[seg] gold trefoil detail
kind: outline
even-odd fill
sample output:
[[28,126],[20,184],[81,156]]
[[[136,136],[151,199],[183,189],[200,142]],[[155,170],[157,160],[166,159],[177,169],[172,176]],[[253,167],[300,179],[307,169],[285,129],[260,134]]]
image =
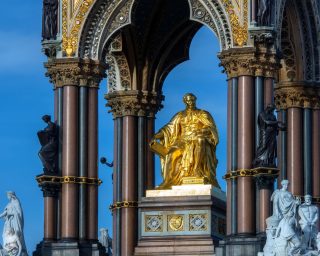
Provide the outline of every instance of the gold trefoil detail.
[[240,24],[239,18],[236,14],[234,10],[234,6],[230,0],[223,0],[223,3],[229,16],[233,36],[234,44],[238,46],[242,46],[247,42],[248,36],[248,0],[243,0],[243,11],[244,9],[243,16],[243,25]]
[[[73,7],[69,4],[69,0],[63,0],[62,3],[62,44],[63,52],[69,57],[74,55],[77,49],[78,45],[78,40],[79,34],[82,24],[84,21],[87,13],[94,2],[94,0],[85,0],[82,2],[76,15],[74,18],[69,17],[69,13],[71,13],[70,7],[71,8]],[[70,25],[69,23],[72,19],[72,23]]]

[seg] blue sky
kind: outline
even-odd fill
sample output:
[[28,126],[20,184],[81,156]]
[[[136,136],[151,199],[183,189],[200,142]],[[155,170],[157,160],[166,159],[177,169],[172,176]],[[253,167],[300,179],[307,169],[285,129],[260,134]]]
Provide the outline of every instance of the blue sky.
[[[42,193],[38,187],[34,177],[42,171],[41,163],[37,155],[40,148],[36,133],[45,126],[40,117],[45,114],[53,114],[53,92],[52,87],[45,75],[43,63],[46,59],[41,50],[41,17],[42,1],[30,1],[13,0],[2,2],[0,10],[0,54],[1,58],[0,67],[0,140],[1,144],[0,153],[0,170],[1,174],[0,185],[0,211],[2,211],[7,203],[6,191],[11,190],[15,191],[23,206],[25,218],[25,237],[29,253],[35,249],[37,243],[43,239],[43,200]],[[221,178],[226,170],[226,138],[227,90],[226,75],[221,73],[216,55],[220,48],[217,39],[209,29],[203,27],[196,35],[192,43],[190,51],[190,61],[184,62],[173,70],[168,76],[164,84],[163,91],[165,96],[164,107],[157,115],[156,129],[161,128],[178,111],[183,110],[182,96],[187,92],[193,92],[198,98],[198,107],[209,111],[213,116],[216,122],[220,136],[220,143],[217,150],[219,162],[217,173],[220,184],[225,190],[225,183]],[[109,159],[113,159],[113,123],[111,115],[105,107],[103,96],[106,92],[106,79],[101,84],[99,95],[99,156],[105,156]],[[111,231],[111,215],[108,208],[112,201],[111,169],[99,165],[100,178],[104,181],[99,190],[99,227],[108,227]],[[157,184],[161,183],[160,165],[157,157],[156,166]],[[2,233],[3,221],[0,219],[0,233]]]

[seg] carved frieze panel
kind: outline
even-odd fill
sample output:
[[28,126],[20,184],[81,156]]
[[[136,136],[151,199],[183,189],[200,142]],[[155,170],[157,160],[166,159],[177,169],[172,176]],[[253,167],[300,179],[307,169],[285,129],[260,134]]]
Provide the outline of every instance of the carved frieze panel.
[[320,89],[319,85],[305,84],[301,83],[299,86],[299,82],[289,84],[277,86],[275,89],[275,103],[278,109],[286,109],[292,107],[304,108],[319,109],[320,107]]
[[[188,235],[207,235],[211,234],[211,216],[210,211],[206,210],[175,210],[173,211],[146,211],[141,213],[141,219],[143,220],[143,224],[141,228],[141,232],[143,237],[154,236],[168,236],[175,235],[179,236]],[[218,233],[219,227],[219,223],[217,223],[216,229]],[[224,233],[220,233],[221,235]]]

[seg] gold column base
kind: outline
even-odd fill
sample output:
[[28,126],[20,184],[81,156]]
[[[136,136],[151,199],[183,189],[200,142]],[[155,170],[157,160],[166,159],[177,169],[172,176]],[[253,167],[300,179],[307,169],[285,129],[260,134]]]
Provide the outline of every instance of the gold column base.
[[194,185],[202,184],[200,185],[208,184],[208,179],[205,177],[185,177],[183,178],[182,179],[182,185],[189,185],[196,184]]

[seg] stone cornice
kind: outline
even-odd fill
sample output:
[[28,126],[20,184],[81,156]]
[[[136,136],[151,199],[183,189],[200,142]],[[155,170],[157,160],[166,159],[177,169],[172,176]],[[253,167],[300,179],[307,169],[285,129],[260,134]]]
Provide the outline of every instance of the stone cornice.
[[44,65],[47,69],[46,76],[50,78],[50,82],[54,84],[55,88],[57,87],[70,86],[83,86],[94,87],[98,88],[100,82],[106,75],[105,71],[107,67],[107,65],[98,61],[94,61],[89,59],[83,59],[76,58],[72,59],[56,59],[50,60]]
[[320,109],[320,84],[316,83],[298,82],[289,82],[285,83],[278,84],[275,88],[275,103],[278,109],[286,109],[294,107],[303,108]]
[[164,98],[163,96],[153,92],[133,90],[129,90],[127,91],[116,91],[105,95],[105,99],[109,102],[105,105],[111,108],[110,112],[112,112],[115,118],[119,117],[128,116],[143,116],[154,117],[157,112],[163,107],[161,103]]
[[267,77],[276,78],[279,67],[280,67],[279,60],[275,51],[276,50],[271,49],[268,47],[256,46],[258,47],[253,47],[233,48],[223,51],[218,56],[221,61],[220,65],[224,67],[224,70],[227,74],[229,79],[230,78],[247,75],[252,76],[262,76]]

